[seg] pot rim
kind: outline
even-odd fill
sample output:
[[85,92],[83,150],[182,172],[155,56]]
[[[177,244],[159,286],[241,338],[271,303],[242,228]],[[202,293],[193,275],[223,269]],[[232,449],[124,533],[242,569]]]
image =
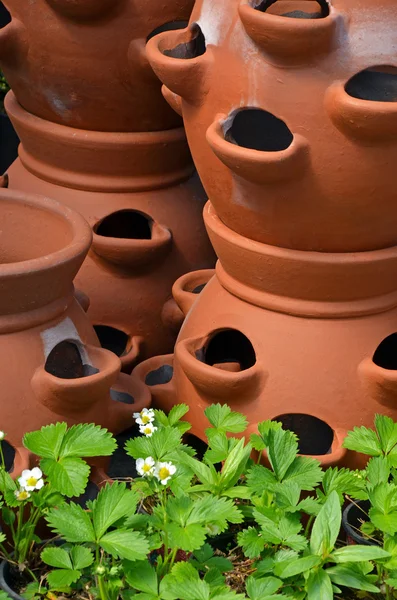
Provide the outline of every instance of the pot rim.
[[365,545],[376,545],[375,542],[368,540],[361,535],[350,525],[349,520],[349,514],[352,509],[357,505],[359,505],[368,501],[363,500],[359,500],[355,503],[350,502],[343,511],[342,516],[342,526],[346,534],[353,539],[355,543]]

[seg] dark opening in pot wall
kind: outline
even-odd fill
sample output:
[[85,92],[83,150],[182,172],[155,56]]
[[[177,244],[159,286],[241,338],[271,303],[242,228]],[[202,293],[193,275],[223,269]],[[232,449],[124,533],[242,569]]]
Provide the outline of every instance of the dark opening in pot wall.
[[115,354],[120,357],[124,355],[128,349],[129,337],[126,333],[114,327],[109,326],[105,325],[94,325],[94,329],[97,335],[101,345],[101,347],[107,349]]
[[145,384],[149,386],[154,386],[164,384],[166,384],[170,382],[173,376],[173,366],[165,364],[167,365],[163,365],[157,369],[152,371],[147,374],[145,380]]
[[272,152],[286,150],[291,144],[293,140],[293,135],[286,123],[271,113],[267,111],[257,108],[244,108],[238,110],[231,114],[224,124],[224,134],[226,141],[237,145],[241,147],[267,152]]
[[383,66],[375,66],[361,71],[352,77],[345,85],[345,91],[352,97],[368,101],[389,102],[397,102],[397,67],[385,65]]
[[55,346],[48,355],[45,365],[45,370],[52,375],[61,379],[75,379],[90,376],[99,372],[99,370],[87,364],[84,364],[82,360],[79,348],[75,343],[68,341],[62,341]]
[[329,425],[320,419],[310,415],[297,413],[295,414],[291,413],[278,416],[272,420],[277,421],[282,423],[284,429],[288,429],[296,434],[298,438],[298,450],[299,454],[316,456],[330,454],[334,436],[333,431]]
[[16,453],[14,447],[7,442],[5,439],[0,442],[4,459],[5,467],[6,471],[10,473],[13,471],[15,456]]
[[158,27],[157,27],[147,36],[146,41],[147,42],[152,38],[157,35],[163,32],[168,31],[182,29],[186,28],[188,25],[188,21],[176,20],[174,21],[168,22]]
[[397,370],[397,333],[393,333],[387,337],[380,343],[375,352],[373,356],[373,362],[378,366],[384,369],[391,370]]
[[194,23],[191,28],[191,38],[189,41],[178,44],[175,48],[163,50],[163,54],[170,57],[180,59],[189,59],[196,58],[203,55],[206,50],[206,44],[204,35],[200,27],[197,23]]
[[216,332],[211,336],[203,349],[199,350],[196,354],[197,359],[208,365],[234,372],[243,371],[253,366],[256,362],[256,357],[254,349],[250,341],[244,334],[237,330],[231,329],[226,329]]
[[267,12],[285,17],[301,19],[315,19],[324,18],[329,15],[329,6],[327,0],[311,0],[310,2],[307,0],[263,0],[253,7],[262,12]]
[[150,240],[152,237],[152,219],[146,215],[138,211],[132,210],[120,210],[109,215],[103,219],[94,227],[94,231],[97,235],[107,237],[122,239],[135,239]]

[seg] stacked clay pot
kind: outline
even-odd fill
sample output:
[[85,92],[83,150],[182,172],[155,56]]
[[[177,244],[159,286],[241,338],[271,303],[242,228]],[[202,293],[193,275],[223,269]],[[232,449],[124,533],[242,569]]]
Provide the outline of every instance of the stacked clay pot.
[[175,298],[189,314],[181,330],[174,354],[150,360],[136,367],[135,376],[149,385],[155,402],[166,409],[179,400],[189,404],[194,434],[203,440],[207,422],[202,411],[213,402],[227,403],[248,416],[252,432],[260,420],[278,419],[300,436],[300,453],[317,456],[324,464],[357,464],[356,456],[347,454],[341,445],[347,430],[360,425],[372,426],[376,411],[397,418],[397,213],[394,171],[397,158],[397,12],[394,0],[235,0],[224,1],[198,0],[186,30],[164,32],[148,42],[147,55],[164,86],[163,95],[183,117],[191,151],[210,201],[204,210],[207,229],[219,259],[215,275],[195,301],[186,277],[175,284]]
[[213,265],[214,257],[202,220],[204,193],[194,169],[180,117],[168,106],[161,93],[161,85],[151,68],[144,53],[146,41],[160,30],[186,25],[193,4],[192,0],[172,0],[160,8],[143,0],[37,0],[29,4],[22,0],[5,0],[12,19],[0,32],[0,64],[13,90],[6,98],[6,109],[21,140],[18,159],[7,171],[9,187],[54,198],[80,212],[93,228],[92,248],[77,278],[77,286],[90,297],[89,315],[103,345],[120,356],[125,370],[144,357],[171,350],[183,318],[171,295],[172,283],[185,272]]
[[120,359],[112,353],[102,348],[87,315],[74,295],[73,280],[89,249],[92,234],[89,226],[79,214],[53,200],[0,188],[0,220],[1,242],[0,281],[0,378],[3,390],[3,397],[0,407],[1,429],[7,433],[7,441],[14,450],[13,475],[17,474],[29,465],[29,456],[22,446],[22,438],[25,433],[57,421],[65,421],[70,425],[82,422],[93,422],[117,433],[124,430],[128,422],[132,423],[132,412],[150,406],[150,395],[142,384],[133,381],[129,375],[120,373],[121,365]]

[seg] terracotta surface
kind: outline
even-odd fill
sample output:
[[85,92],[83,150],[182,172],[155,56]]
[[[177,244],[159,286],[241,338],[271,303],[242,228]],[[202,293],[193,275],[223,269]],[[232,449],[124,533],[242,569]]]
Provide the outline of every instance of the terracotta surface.
[[287,248],[333,252],[348,252],[379,249],[397,244],[397,212],[394,171],[397,158],[397,12],[395,0],[321,0],[280,0],[276,2],[252,0],[197,0],[190,22],[190,30],[164,32],[148,41],[147,55],[155,71],[166,86],[164,93],[171,105],[183,115],[192,154],[207,193],[222,221],[232,229],[252,239]]
[[[395,278],[397,267],[397,247],[362,253],[324,253],[289,250],[250,241],[227,228],[208,202],[204,215],[210,238],[219,257],[216,274],[205,287],[192,307],[179,335],[174,355],[156,357],[139,365],[133,372],[135,379],[149,386],[155,405],[167,410],[177,401],[189,404],[189,419],[193,424],[192,433],[203,440],[207,422],[202,411],[213,402],[225,403],[247,415],[252,432],[259,421],[291,415],[284,423],[295,430],[301,438],[302,454],[316,454],[323,464],[358,464],[358,458],[342,449],[341,444],[345,433],[356,425],[372,426],[374,414],[378,412],[397,418],[396,400],[397,394],[397,292]],[[177,297],[181,286],[176,281]]]
[[32,3],[25,0],[5,0],[5,4],[12,16],[12,22],[0,31],[0,63],[23,108],[45,119],[78,128],[102,131],[149,131],[172,128],[179,125],[180,121],[161,96],[161,86],[148,64],[144,51],[147,37],[164,24],[174,22],[173,27],[187,24],[194,0],[168,0],[160,4],[143,0],[36,0]]
[[150,406],[150,395],[141,384],[120,373],[121,363],[115,355],[99,347],[98,340],[86,314],[74,296],[73,280],[85,257],[91,242],[91,230],[81,216],[53,200],[2,188],[0,192],[0,345],[2,359],[0,363],[0,379],[4,392],[0,410],[1,427],[7,434],[7,441],[17,449],[14,470],[15,474],[29,464],[29,456],[21,447],[22,436],[28,431],[39,429],[44,424],[66,420],[69,425],[81,422],[94,422],[116,433],[125,429],[132,418],[132,412]]
[[76,279],[76,285],[91,300],[88,314],[95,326],[106,326],[97,331],[105,346],[116,351],[121,357],[124,369],[128,372],[137,361],[152,355],[171,351],[184,316],[172,299],[171,290],[175,280],[188,271],[215,265],[215,257],[204,228],[202,217],[204,194],[194,170],[182,128],[152,133],[107,133],[83,131],[45,121],[24,111],[11,92],[6,99],[6,108],[22,141],[19,152],[20,158],[8,169],[9,187],[46,195],[80,212],[94,229],[92,248]]

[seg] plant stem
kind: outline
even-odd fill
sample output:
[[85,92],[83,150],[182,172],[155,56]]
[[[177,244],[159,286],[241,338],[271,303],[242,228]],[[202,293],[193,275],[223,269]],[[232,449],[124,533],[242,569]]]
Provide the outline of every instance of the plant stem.
[[100,594],[101,600],[108,600],[108,596],[105,584],[102,576],[99,576],[97,577],[98,581],[98,586]]
[[172,552],[171,557],[171,561],[169,566],[168,571],[172,571],[171,570],[174,564],[176,557],[178,549],[176,547]]
[[315,517],[313,516],[315,515],[311,515],[309,518],[306,526],[304,535],[307,537],[308,537],[310,530],[311,527],[313,523]]
[[5,471],[6,471],[4,455],[3,450],[2,444],[0,441],[0,451],[1,465],[4,470]]

